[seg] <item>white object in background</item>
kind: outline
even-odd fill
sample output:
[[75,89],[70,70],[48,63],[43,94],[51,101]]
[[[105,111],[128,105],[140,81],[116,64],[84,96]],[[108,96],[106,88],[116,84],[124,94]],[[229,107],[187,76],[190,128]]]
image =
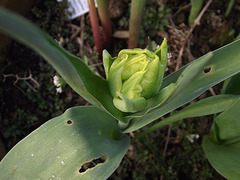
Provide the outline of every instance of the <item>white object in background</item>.
[[185,136],[187,137],[187,138],[192,144],[194,141],[194,139],[198,139],[200,136],[197,134],[189,134]]
[[[88,12],[89,11],[88,2],[87,0],[67,0],[68,2],[68,7],[67,12],[71,14],[70,19],[73,19],[82,15]],[[97,8],[97,5],[96,0],[95,1],[95,5]],[[64,1],[62,0],[56,0],[59,2]]]

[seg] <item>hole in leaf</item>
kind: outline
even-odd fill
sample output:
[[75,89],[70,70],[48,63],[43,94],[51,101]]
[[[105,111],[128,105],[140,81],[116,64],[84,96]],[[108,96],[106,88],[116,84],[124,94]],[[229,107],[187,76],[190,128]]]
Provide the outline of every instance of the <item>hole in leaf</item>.
[[108,158],[107,155],[103,155],[99,157],[100,158],[94,159],[92,160],[83,164],[79,170],[79,173],[83,173],[89,169],[93,168],[99,164],[100,164],[104,163],[107,159]]
[[69,125],[73,124],[73,120],[70,119],[65,122]]
[[209,73],[211,71],[211,67],[206,67],[203,72],[205,73]]

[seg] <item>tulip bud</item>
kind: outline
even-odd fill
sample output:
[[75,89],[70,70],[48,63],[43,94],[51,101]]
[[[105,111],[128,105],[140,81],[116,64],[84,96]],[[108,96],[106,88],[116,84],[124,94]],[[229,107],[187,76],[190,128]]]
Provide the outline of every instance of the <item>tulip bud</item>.
[[153,52],[147,49],[142,49],[138,48],[134,49],[125,49],[120,51],[117,57],[113,58],[104,49],[103,56],[103,61],[107,79],[111,93],[113,97],[113,103],[115,107],[124,112],[135,112],[143,110],[147,105],[147,100],[153,96],[153,95],[157,94],[161,86],[164,73],[167,61],[167,43],[165,39],[162,44],[155,52]]

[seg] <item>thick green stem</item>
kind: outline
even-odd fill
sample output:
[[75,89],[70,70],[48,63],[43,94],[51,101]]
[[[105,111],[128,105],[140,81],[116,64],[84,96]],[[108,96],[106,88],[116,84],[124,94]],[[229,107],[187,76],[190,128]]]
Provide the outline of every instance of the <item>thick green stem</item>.
[[103,40],[107,48],[109,48],[111,42],[112,32],[111,22],[108,9],[109,4],[109,0],[97,0],[98,7],[98,11],[100,19],[102,24],[103,30]]
[[146,0],[132,0],[130,16],[129,33],[129,41],[128,48],[133,49],[131,48],[136,48],[137,46],[140,33],[141,22],[143,14],[143,10],[146,2]]
[[93,33],[94,38],[97,51],[98,51],[99,55],[101,55],[103,49],[102,46],[101,37],[99,29],[99,25],[97,11],[96,9],[94,0],[88,0],[89,10],[90,19]]

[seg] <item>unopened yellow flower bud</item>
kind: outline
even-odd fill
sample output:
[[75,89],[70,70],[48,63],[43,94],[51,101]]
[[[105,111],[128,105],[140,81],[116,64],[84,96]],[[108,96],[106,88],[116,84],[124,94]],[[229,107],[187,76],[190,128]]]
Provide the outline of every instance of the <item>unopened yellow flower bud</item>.
[[106,76],[113,99],[114,106],[120,110],[124,112],[135,112],[143,110],[147,105],[147,100],[153,96],[153,95],[157,94],[161,86],[164,72],[166,66],[167,58],[167,43],[165,39],[159,49],[154,52],[147,49],[127,49],[121,50],[116,58],[112,58],[104,49],[103,55],[103,59]]

